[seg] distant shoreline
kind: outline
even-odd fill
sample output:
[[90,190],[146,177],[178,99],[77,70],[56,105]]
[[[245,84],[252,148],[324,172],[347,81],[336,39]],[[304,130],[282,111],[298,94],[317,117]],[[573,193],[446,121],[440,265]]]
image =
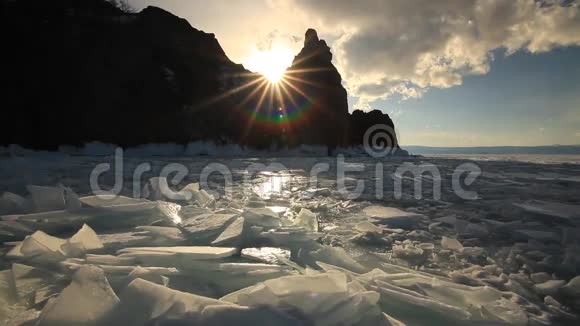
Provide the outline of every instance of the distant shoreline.
[[418,155],[441,154],[488,155],[513,155],[518,154],[541,155],[580,155],[580,145],[563,145],[541,146],[500,146],[486,147],[482,146],[474,147],[444,147],[414,146],[415,145],[408,146],[402,145],[400,146],[410,153]]

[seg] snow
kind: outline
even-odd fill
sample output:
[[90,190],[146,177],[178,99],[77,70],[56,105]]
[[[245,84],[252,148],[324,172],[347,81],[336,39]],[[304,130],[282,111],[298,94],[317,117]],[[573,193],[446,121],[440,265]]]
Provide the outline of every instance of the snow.
[[[218,145],[213,142],[199,141],[193,141],[184,146],[179,144],[171,143],[155,143],[125,148],[124,155],[131,157],[195,157],[199,156],[222,157],[262,157],[266,156],[289,157],[317,157],[326,156],[328,152],[327,146],[313,145],[301,145],[295,148],[286,148],[262,150],[257,150],[243,147],[236,144],[224,144]],[[112,156],[119,147],[113,144],[98,142],[89,142],[80,147],[68,146],[60,146],[58,152],[54,152],[36,151],[23,148],[17,145],[11,145],[7,148],[0,147],[0,150],[4,150],[12,156],[60,156],[64,155],[79,156],[93,156],[97,157],[108,156]],[[365,151],[361,146],[346,148],[337,148],[335,152],[347,156],[364,155]]]

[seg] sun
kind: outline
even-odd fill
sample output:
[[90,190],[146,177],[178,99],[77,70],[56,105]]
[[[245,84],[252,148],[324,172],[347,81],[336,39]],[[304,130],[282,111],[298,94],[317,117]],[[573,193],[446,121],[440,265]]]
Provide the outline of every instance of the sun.
[[286,70],[291,64],[294,56],[292,51],[288,48],[278,47],[266,51],[256,50],[244,61],[244,66],[248,69],[263,75],[272,83],[277,83],[283,76]]

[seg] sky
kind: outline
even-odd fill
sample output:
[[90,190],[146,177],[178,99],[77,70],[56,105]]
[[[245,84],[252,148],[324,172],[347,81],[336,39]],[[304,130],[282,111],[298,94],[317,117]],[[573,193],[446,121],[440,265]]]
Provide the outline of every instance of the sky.
[[349,109],[382,110],[394,118],[401,145],[450,146],[475,146],[580,144],[580,0],[267,0],[127,0],[137,10],[153,4],[188,20],[193,27],[215,35],[231,61],[251,66],[258,52],[282,48],[284,53],[299,53],[306,29],[315,28],[332,49],[334,62],[342,76],[349,95]]

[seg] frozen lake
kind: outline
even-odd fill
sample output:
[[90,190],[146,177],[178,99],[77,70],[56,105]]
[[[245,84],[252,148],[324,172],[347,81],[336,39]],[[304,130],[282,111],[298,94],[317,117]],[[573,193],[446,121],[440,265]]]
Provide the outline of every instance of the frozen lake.
[[425,157],[440,158],[445,158],[465,160],[486,161],[490,160],[495,161],[508,161],[532,163],[543,164],[580,164],[580,155],[535,154],[426,154]]
[[[4,243],[2,263],[6,290],[14,283],[16,294],[3,290],[1,315],[4,319],[41,321],[39,325],[53,325],[55,321],[69,320],[69,324],[96,324],[85,315],[97,316],[111,324],[131,324],[120,309],[130,311],[141,324],[155,322],[164,325],[176,320],[220,325],[239,317],[238,323],[251,323],[252,318],[273,324],[322,324],[375,325],[379,324],[440,325],[486,322],[514,324],[575,324],[580,308],[580,171],[577,159],[534,157],[444,156],[376,161],[366,157],[286,157],[282,158],[214,157],[124,157],[121,168],[112,157],[67,156],[58,154],[0,158],[0,189],[15,195],[3,195],[0,231]],[[98,164],[109,163],[109,170],[99,174],[96,183],[101,190],[115,190],[120,197],[112,201],[96,201],[90,179]],[[66,307],[91,288],[106,289],[91,300],[107,302],[98,309],[85,305]],[[206,307],[228,305],[215,311]],[[167,182],[158,178],[168,171]],[[49,186],[57,188],[31,187],[27,185]],[[43,230],[49,237],[34,231]]]

